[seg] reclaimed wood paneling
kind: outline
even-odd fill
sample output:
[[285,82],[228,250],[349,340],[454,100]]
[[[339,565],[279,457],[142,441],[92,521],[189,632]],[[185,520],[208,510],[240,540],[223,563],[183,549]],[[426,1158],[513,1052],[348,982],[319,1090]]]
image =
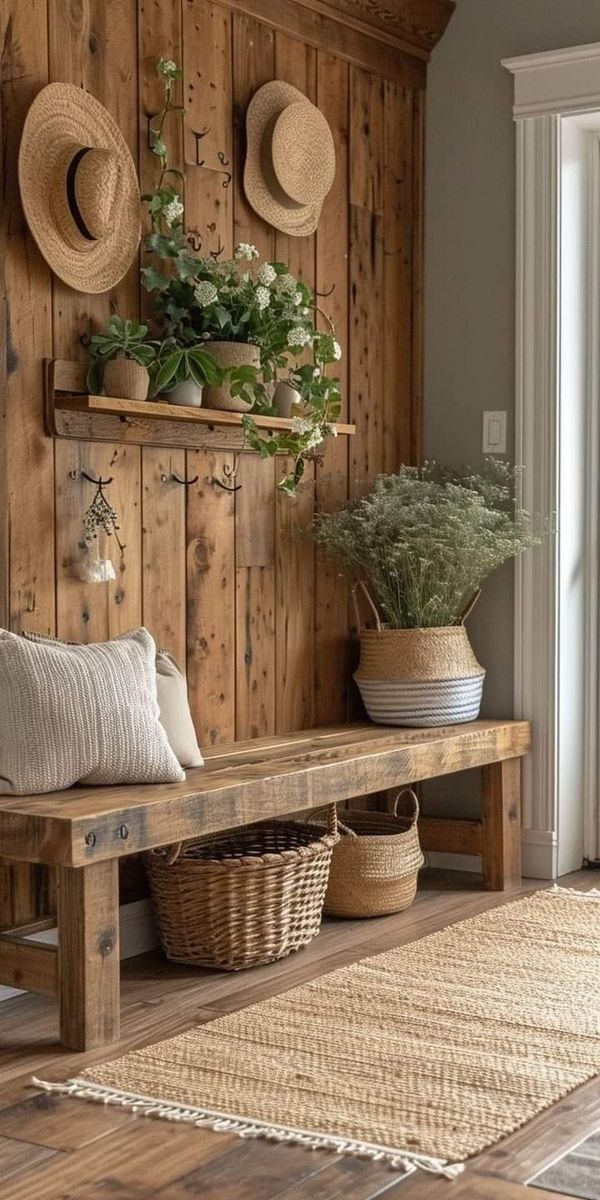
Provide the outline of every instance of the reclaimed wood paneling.
[[[187,666],[190,698],[202,745],[211,745],[345,719],[350,698],[347,585],[337,569],[302,536],[316,510],[333,508],[364,489],[377,473],[419,456],[422,377],[422,179],[425,59],[452,6],[449,0],[411,0],[384,17],[367,5],[353,17],[342,0],[159,0],[6,0],[0,12],[2,106],[3,202],[0,217],[0,310],[4,350],[0,375],[0,624],[43,631],[89,643],[145,622],[159,642]],[[112,311],[130,317],[150,311],[134,265],[118,286],[100,297],[76,293],[51,276],[24,225],[16,181],[16,157],[22,122],[29,103],[47,80],[68,80],[98,96],[116,118],[138,163],[143,190],[156,179],[156,161],[148,149],[148,124],[162,101],[155,61],[162,55],[182,63],[185,75],[177,90],[187,113],[183,122],[173,114],[169,135],[173,162],[185,172],[186,223],[202,253],[231,254],[236,241],[253,242],[263,257],[279,259],[317,288],[322,306],[333,318],[342,352],[343,417],[357,423],[357,436],[328,441],[321,463],[309,466],[297,501],[289,501],[275,489],[286,463],[243,454],[236,493],[226,493],[213,481],[236,463],[231,450],[197,449],[178,425],[171,450],[129,444],[118,417],[106,417],[101,440],[92,441],[84,413],[63,416],[73,440],[46,438],[42,421],[42,359],[52,355],[84,362],[90,335]],[[328,118],[336,141],[337,173],[315,236],[299,240],[277,233],[254,213],[243,193],[246,107],[257,87],[275,77],[287,79],[317,103]],[[82,583],[76,576],[83,513],[93,497],[93,485],[81,480],[80,469],[114,477],[107,494],[119,511],[126,551],[122,562],[112,539],[100,539],[118,570],[116,582],[101,586]],[[0,917],[25,919],[48,890],[38,874],[20,871],[0,876]],[[174,472],[199,481],[191,489],[162,479]]]
[[[33,0],[27,7],[17,0],[6,0],[0,8],[0,146],[2,165],[2,201],[0,207],[0,302],[1,306],[0,431],[0,613],[2,624],[18,630],[25,626],[41,632],[55,632],[53,445],[43,435],[42,410],[41,360],[52,345],[51,275],[26,229],[19,198],[16,168],[19,141],[26,112],[37,92],[48,80],[48,56],[45,0]],[[38,908],[40,889],[39,873],[29,867],[0,868],[0,922],[27,920]]]
[[201,745],[206,746],[235,739],[235,686],[236,682],[235,621],[236,585],[233,564],[235,560],[235,493],[223,490],[214,480],[223,478],[224,467],[233,468],[233,457],[226,452],[188,452],[188,478],[198,477],[198,482],[187,490],[187,646],[188,684],[193,716]]
[[[341,381],[343,402],[342,419],[348,418],[349,355],[348,319],[349,283],[348,241],[349,131],[349,68],[345,62],[327,53],[319,52],[317,64],[317,104],[329,122],[335,140],[337,169],[334,184],[324,203],[316,237],[316,287],[333,325],[343,354],[336,368]],[[347,708],[347,672],[339,667],[347,660],[348,602],[347,581],[337,565],[319,549],[316,555],[315,591],[315,720],[317,724],[332,720],[344,720]],[[316,471],[316,506],[319,511],[330,511],[342,505],[348,497],[349,442],[343,437],[327,441],[323,463]]]
[[[279,464],[246,456],[241,463],[238,481],[242,486],[236,501],[236,734],[239,739],[271,732],[275,725],[275,527],[275,473]],[[233,19],[234,185],[234,242],[255,244],[263,258],[273,258],[275,246],[274,231],[254,211],[246,200],[243,188],[243,169],[245,150],[245,114],[248,102],[257,88],[275,76],[275,37],[270,29],[242,13],[235,13]]]

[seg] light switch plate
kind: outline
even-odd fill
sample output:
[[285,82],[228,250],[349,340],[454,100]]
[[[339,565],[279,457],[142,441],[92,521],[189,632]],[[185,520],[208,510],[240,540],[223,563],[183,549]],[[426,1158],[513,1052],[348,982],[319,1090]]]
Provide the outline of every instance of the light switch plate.
[[507,411],[483,411],[483,427],[482,448],[483,454],[505,454],[507,438]]

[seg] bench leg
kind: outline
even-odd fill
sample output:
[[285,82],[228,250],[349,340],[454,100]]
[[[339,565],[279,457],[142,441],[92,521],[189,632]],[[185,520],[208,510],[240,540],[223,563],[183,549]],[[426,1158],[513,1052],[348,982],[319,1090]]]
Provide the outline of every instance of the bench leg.
[[519,885],[521,878],[521,800],[520,796],[521,762],[519,757],[483,766],[482,773],[482,863],[484,885],[488,890],[502,891]]
[[111,1043],[119,1037],[120,1005],[119,903],[117,860],[92,864],[82,868],[60,868],[58,881],[59,995],[61,1041],[64,1046],[76,1050],[85,1050]]

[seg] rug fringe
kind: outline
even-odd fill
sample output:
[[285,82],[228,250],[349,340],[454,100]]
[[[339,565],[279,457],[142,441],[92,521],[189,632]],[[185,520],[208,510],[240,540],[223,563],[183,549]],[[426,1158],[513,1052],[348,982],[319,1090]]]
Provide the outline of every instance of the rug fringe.
[[293,1143],[309,1149],[335,1150],[338,1154],[349,1155],[377,1162],[387,1162],[391,1168],[409,1173],[417,1168],[434,1175],[454,1180],[464,1169],[463,1163],[449,1164],[442,1160],[412,1152],[329,1135],[317,1135],[306,1131],[254,1121],[191,1106],[185,1106],[136,1095],[78,1078],[70,1079],[63,1083],[52,1083],[33,1077],[31,1081],[35,1087],[45,1092],[75,1097],[82,1100],[127,1108],[140,1115],[173,1121],[190,1123],[194,1126],[237,1135],[243,1138],[261,1138],[280,1143]]
[[571,896],[584,901],[600,901],[600,889],[591,889],[582,891],[572,888],[568,888],[562,887],[555,883],[549,893],[553,895]]

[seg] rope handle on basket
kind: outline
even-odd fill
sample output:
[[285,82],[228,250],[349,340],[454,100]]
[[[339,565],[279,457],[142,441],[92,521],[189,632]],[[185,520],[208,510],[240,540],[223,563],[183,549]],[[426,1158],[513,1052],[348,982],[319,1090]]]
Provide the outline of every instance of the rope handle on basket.
[[[409,817],[413,824],[417,822],[420,812],[419,802],[416,794],[412,788],[406,787],[401,790],[396,797],[392,811],[392,816],[399,818],[398,807],[403,795],[409,795],[413,803],[413,810]],[[358,834],[342,822],[338,816],[338,831],[353,840],[358,840]]]
[[376,628],[378,632],[382,632],[382,623],[376,606],[368,590],[364,581],[360,580],[352,586],[352,597],[356,618],[358,634],[360,634],[362,627],[361,619],[356,595],[358,587],[360,587],[374,615],[376,624]]
[[418,798],[414,790],[409,787],[405,787],[397,794],[392,810],[394,818],[399,816],[398,809],[399,804],[403,796],[407,795],[411,797],[413,811],[409,815],[414,824],[418,819],[420,812],[420,808]]
[[481,590],[479,587],[472,595],[465,605],[459,617],[459,625],[464,625],[467,619],[475,606],[481,595]]
[[[326,827],[327,834],[337,838],[339,825],[337,813],[337,805],[333,803],[327,806]],[[180,855],[184,843],[181,841],[164,849],[164,861],[167,866],[171,866],[175,864]]]

